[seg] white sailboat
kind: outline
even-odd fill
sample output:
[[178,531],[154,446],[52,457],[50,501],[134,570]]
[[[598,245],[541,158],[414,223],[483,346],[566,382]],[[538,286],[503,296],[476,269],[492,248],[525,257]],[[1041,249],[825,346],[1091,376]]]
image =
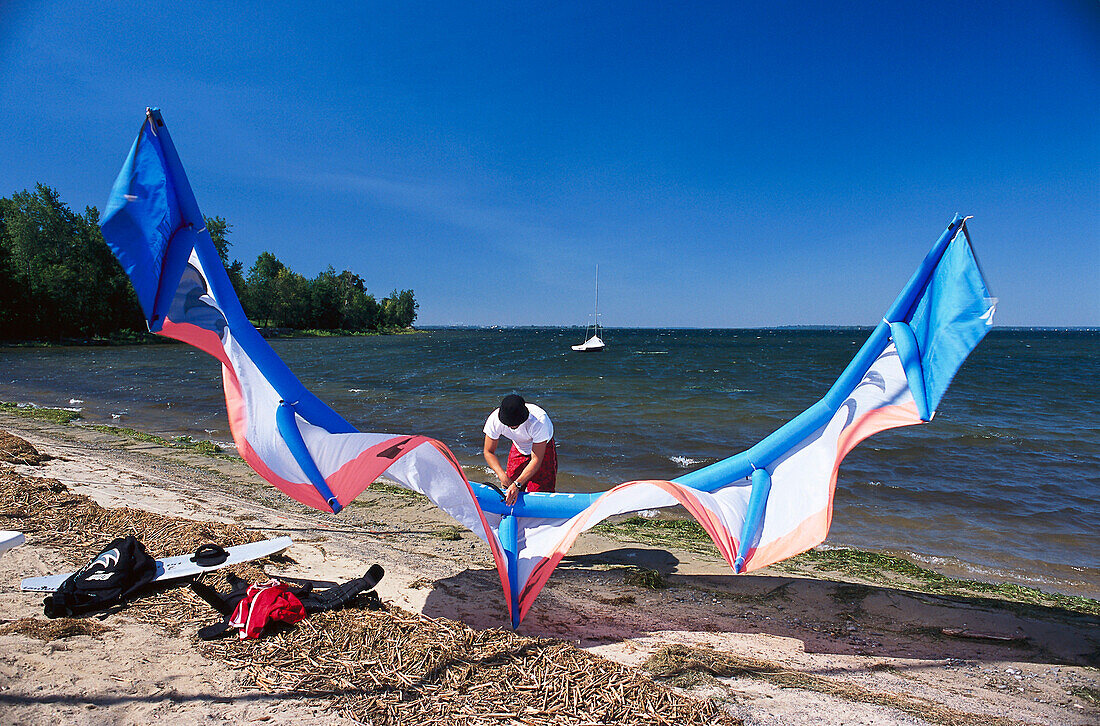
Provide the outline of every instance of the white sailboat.
[[585,339],[581,344],[571,346],[572,351],[585,352],[590,352],[601,351],[605,348],[605,344],[600,335],[601,330],[598,319],[598,264],[596,270],[595,299],[593,324],[586,328]]

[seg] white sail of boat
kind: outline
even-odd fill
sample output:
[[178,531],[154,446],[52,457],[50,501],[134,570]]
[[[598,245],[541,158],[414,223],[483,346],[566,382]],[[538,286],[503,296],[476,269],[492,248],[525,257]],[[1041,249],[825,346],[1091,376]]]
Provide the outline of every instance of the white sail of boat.
[[593,323],[586,328],[585,339],[581,344],[571,346],[572,351],[587,352],[601,351],[605,348],[605,344],[600,336],[601,330],[598,319],[598,265],[596,265],[595,300],[594,308]]

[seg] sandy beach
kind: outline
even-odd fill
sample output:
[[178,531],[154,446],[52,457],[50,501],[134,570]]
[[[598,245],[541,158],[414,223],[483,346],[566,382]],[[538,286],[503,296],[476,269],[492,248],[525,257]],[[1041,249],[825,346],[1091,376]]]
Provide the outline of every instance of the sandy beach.
[[[497,696],[462,695],[461,704],[433,696],[436,713],[457,723],[583,723],[599,712],[598,703],[623,682],[665,705],[635,722],[686,722],[674,710],[712,721],[752,724],[1085,724],[1100,723],[1100,620],[1094,600],[1020,602],[1001,594],[929,591],[914,580],[889,582],[801,560],[748,576],[734,576],[715,551],[630,540],[613,529],[586,533],[561,565],[516,634],[508,632],[496,573],[486,546],[423,498],[375,486],[337,518],[301,507],[261,481],[243,462],[126,438],[104,431],[0,413],[0,429],[28,443],[44,460],[9,455],[0,468],[4,487],[38,486],[50,479],[108,509],[125,508],[244,530],[254,539],[289,534],[296,542],[285,558],[261,562],[266,575],[334,583],[359,576],[376,561],[387,571],[377,591],[406,634],[429,633],[466,642],[519,644],[528,652],[553,652],[557,663],[587,664],[556,672],[555,681],[595,682],[592,673],[608,674],[586,704],[558,703],[544,692],[541,707],[510,713],[494,711]],[[0,528],[26,530],[27,543],[0,557],[0,721],[20,724],[239,723],[324,724],[397,721],[365,706],[353,669],[383,671],[382,660],[349,664],[344,686],[299,688],[289,676],[282,682],[271,649],[290,634],[275,635],[269,644],[232,642],[215,647],[196,640],[196,625],[218,619],[184,588],[174,596],[185,610],[144,611],[142,601],[118,613],[83,619],[84,626],[51,631],[38,595],[19,592],[20,578],[69,571],[85,563],[104,543],[88,532],[85,550],[36,523],[35,515],[6,505]],[[476,667],[459,673],[442,667],[405,689],[412,708],[424,708],[426,687],[480,680]],[[313,618],[297,627],[317,632],[348,617],[368,628],[371,612],[346,611]],[[632,583],[638,571],[657,571],[667,587],[653,589]],[[150,612],[187,612],[186,622],[150,616]],[[525,685],[527,702],[541,689]],[[313,660],[336,657],[314,649]]]

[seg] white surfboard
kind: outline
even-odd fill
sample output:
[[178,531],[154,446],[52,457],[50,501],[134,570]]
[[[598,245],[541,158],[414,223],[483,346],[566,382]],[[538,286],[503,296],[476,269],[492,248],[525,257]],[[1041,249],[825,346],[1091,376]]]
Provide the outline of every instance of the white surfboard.
[[[212,566],[201,566],[192,561],[194,553],[157,560],[154,582],[158,581],[188,577],[256,559],[280,552],[290,547],[294,543],[288,535],[263,541],[225,548],[229,555],[225,561]],[[74,573],[61,574],[22,579],[21,590],[27,592],[55,592],[61,584]]]
[[25,537],[21,532],[13,531],[6,531],[0,530],[0,553],[25,543]]

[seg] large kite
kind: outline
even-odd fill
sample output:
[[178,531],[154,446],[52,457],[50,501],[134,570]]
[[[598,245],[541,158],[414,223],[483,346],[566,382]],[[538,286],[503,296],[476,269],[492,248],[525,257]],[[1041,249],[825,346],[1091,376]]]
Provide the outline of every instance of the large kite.
[[513,627],[518,626],[552,572],[579,534],[610,516],[680,504],[702,525],[737,574],[755,570],[810,549],[824,540],[831,524],[833,495],[840,461],[863,439],[885,429],[930,421],[957,369],[991,327],[994,307],[971,247],[964,218],[955,217],[861,349],[821,400],[748,450],[675,479],[629,481],[602,493],[526,493],[510,508],[493,487],[469,481],[452,452],[442,443],[424,436],[361,433],[306,389],[247,320],[214,245],[159,110],[149,110],[99,221],[105,238],[131,279],[151,331],[193,345],[220,360],[231,432],[242,457],[265,479],[297,501],[336,514],[380,476],[424,495],[487,543],[496,564]]

